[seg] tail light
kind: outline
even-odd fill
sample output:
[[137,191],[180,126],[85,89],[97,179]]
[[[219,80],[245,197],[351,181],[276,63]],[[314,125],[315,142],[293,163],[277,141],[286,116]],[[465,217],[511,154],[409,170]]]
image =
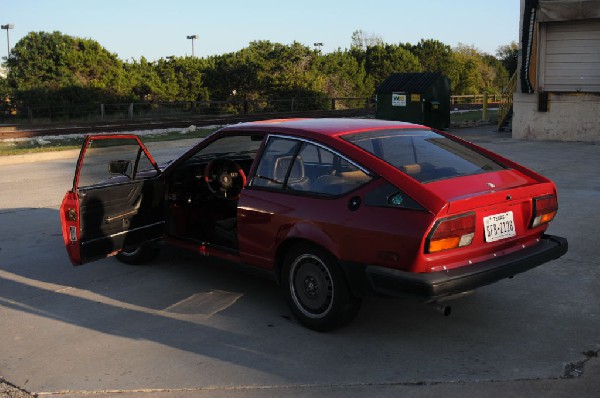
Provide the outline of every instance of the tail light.
[[557,199],[555,195],[549,195],[541,197],[535,198],[534,197],[533,202],[532,220],[531,218],[530,228],[534,228],[552,221],[556,214],[558,209]]
[[462,215],[441,219],[436,222],[429,235],[426,242],[425,253],[433,253],[441,251],[471,245],[475,232],[476,220],[475,213],[471,212]]

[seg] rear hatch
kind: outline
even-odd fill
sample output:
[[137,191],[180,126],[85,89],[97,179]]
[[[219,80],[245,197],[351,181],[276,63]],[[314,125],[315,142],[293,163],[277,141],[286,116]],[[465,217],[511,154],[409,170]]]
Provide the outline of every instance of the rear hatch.
[[517,170],[508,169],[498,171],[461,177],[438,180],[426,183],[425,187],[443,199],[448,203],[447,214],[453,214],[483,207],[494,207],[512,205],[525,201],[530,202],[532,196],[554,193],[554,186],[551,182],[538,180],[527,176]]
[[[440,180],[424,184],[427,189],[444,199],[448,204],[435,219],[446,219],[467,214],[474,214],[475,229],[471,244],[452,250],[443,251],[427,255],[428,261],[427,271],[435,271],[454,268],[514,252],[537,243],[547,227],[547,223],[538,226],[533,224],[536,198],[556,198],[555,184],[545,179],[539,180],[513,169]],[[427,253],[427,241],[423,250]]]
[[345,135],[344,139],[385,162],[385,165],[371,159],[370,164],[374,171],[401,189],[407,190],[414,199],[434,215],[432,223],[423,239],[422,251],[423,255],[412,267],[413,272],[428,272],[459,267],[510,253],[536,243],[543,233],[556,211],[556,191],[553,183],[544,177],[510,160],[470,143],[444,133],[412,126],[405,128],[362,132]]

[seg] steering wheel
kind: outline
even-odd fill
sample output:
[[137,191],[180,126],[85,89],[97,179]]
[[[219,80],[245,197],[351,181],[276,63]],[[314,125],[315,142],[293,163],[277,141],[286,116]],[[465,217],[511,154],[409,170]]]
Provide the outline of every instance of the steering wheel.
[[204,170],[204,179],[211,193],[223,199],[235,200],[239,198],[239,194],[246,183],[246,175],[240,166],[235,162],[231,160],[223,158],[218,158],[210,161],[206,166]]

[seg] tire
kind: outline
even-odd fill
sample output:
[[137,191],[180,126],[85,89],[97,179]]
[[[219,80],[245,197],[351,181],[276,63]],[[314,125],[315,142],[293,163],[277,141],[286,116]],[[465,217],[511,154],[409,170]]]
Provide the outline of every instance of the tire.
[[123,263],[131,265],[143,265],[147,264],[156,258],[160,253],[160,248],[147,245],[143,245],[141,246],[132,247],[124,249],[115,255],[116,259]]
[[285,257],[282,272],[282,287],[291,311],[301,324],[312,330],[323,332],[330,331],[342,327],[354,319],[361,305],[361,299],[355,297],[351,294],[344,276],[334,257],[321,248],[306,244],[300,244],[292,248]]

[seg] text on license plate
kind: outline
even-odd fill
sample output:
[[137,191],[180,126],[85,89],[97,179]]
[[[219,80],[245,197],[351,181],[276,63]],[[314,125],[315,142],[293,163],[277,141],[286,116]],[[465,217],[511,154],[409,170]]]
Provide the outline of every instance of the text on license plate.
[[515,236],[516,234],[514,225],[513,212],[509,210],[509,212],[492,215],[483,218],[485,237],[485,242],[492,242]]

